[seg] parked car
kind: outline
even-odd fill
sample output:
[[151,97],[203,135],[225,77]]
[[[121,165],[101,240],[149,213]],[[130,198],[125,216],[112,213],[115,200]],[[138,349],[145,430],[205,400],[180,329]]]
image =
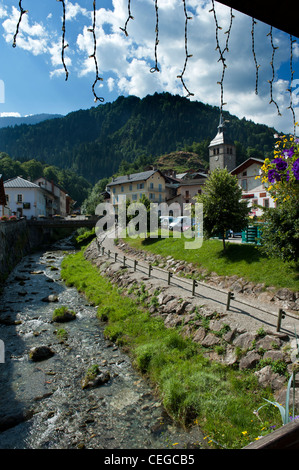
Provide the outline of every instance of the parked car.
[[176,230],[185,231],[189,229],[191,229],[191,218],[187,216],[180,216],[182,217],[177,217],[171,224],[170,222],[169,229],[172,230]]
[[242,231],[233,231],[231,228],[228,232],[228,236],[229,238],[242,237]]
[[170,224],[174,221],[174,217],[172,216],[160,216],[159,218],[161,226],[161,227],[165,228],[169,228]]

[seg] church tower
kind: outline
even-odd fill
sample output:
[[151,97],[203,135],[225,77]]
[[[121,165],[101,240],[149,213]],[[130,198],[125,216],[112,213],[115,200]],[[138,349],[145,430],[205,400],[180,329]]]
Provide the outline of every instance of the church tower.
[[223,169],[226,167],[229,172],[233,170],[236,166],[236,150],[235,146],[228,138],[225,132],[225,124],[222,115],[220,115],[220,120],[219,122],[217,135],[215,137],[211,142],[209,146],[209,168],[210,172],[217,168]]

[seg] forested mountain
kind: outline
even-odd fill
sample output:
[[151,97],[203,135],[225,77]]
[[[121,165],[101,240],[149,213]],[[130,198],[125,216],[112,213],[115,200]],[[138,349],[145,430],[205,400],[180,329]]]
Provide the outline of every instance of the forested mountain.
[[62,115],[55,114],[37,114],[35,115],[31,115],[22,117],[10,116],[1,116],[0,119],[0,128],[24,124],[32,125],[44,121],[48,119],[53,119],[63,117]]
[[[198,153],[201,159],[208,160],[207,149],[209,141],[216,135],[219,119],[219,108],[166,93],[156,93],[141,99],[134,97],[119,97],[115,102],[102,105],[90,109],[73,112],[61,118],[45,121],[35,125],[22,125],[11,128],[0,129],[0,152],[6,152],[9,156],[22,162],[33,159],[75,172],[94,184],[99,180],[118,172],[120,165],[132,164],[137,159],[139,168],[143,164],[153,163],[157,157],[178,150],[185,150]],[[230,138],[236,142],[238,163],[254,154],[263,157],[272,152],[274,129],[224,113],[224,118],[229,120],[227,127]]]
[[44,164],[35,160],[30,160],[22,162],[13,159],[5,153],[0,153],[0,173],[2,176],[4,181],[17,176],[21,176],[26,179],[33,181],[43,176],[50,181],[53,181],[65,189],[71,197],[76,203],[75,208],[79,208],[83,201],[88,197],[92,187],[91,183],[87,181],[84,177],[76,175],[75,173],[70,170],[56,167],[52,165]]

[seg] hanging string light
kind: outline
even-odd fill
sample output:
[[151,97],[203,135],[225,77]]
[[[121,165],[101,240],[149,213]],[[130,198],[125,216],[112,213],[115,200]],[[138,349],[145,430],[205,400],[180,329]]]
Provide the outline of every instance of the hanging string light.
[[124,27],[120,27],[120,29],[124,32],[126,36],[128,36],[127,27],[128,24],[130,20],[134,20],[134,18],[131,13],[131,0],[128,0],[128,16]]
[[24,10],[22,6],[22,0],[19,1],[19,6],[20,14],[16,29],[16,31],[14,35],[12,47],[13,46],[15,49],[16,45],[16,40],[19,32],[19,28],[22,20],[23,15],[29,12],[27,11],[29,10]]
[[[220,85],[221,92],[220,107],[220,113],[222,114],[223,108],[227,103],[224,102],[224,79],[227,66],[224,55],[229,52],[228,47],[234,16],[230,7],[230,22],[228,30],[223,34],[227,35],[225,47],[221,50],[219,39],[219,31],[223,29],[218,23],[214,0],[211,0],[212,4],[212,8],[209,12],[213,12],[216,30],[216,49],[219,54],[218,62],[222,62],[222,72],[220,81],[216,83]],[[94,49],[93,53],[89,57],[94,59],[96,73],[96,77],[92,87],[93,94],[96,101],[105,102],[104,98],[98,97],[95,91],[95,87],[98,82],[104,80],[99,75],[99,69],[97,59],[96,19],[96,0],[93,0],[93,27],[87,30],[93,34]],[[187,14],[186,0],[182,0],[184,9],[185,23],[185,60],[181,74],[177,76],[180,80],[187,93],[187,97],[195,95],[188,90],[184,79],[184,75],[187,68],[188,61],[192,56],[188,51],[188,23],[192,18]],[[294,134],[295,136],[296,121],[293,103],[293,80],[294,76],[293,63],[293,44],[296,42],[290,34],[290,85],[287,89],[290,95],[290,100],[288,109],[290,109],[292,114],[294,127]],[[270,86],[270,100],[269,105],[273,103],[276,107],[279,116],[281,116],[278,104],[273,97],[273,87],[275,76],[274,60],[276,51],[278,47],[274,45],[273,36],[273,29],[271,25],[270,32],[266,35],[270,37],[272,51],[272,55],[270,64],[272,69],[272,77],[268,82]],[[62,3],[63,14],[62,25],[62,39],[61,58],[65,73],[65,80],[68,80],[69,73],[65,61],[65,49],[70,46],[65,42],[66,26],[66,0],[56,0]],[[159,72],[158,59],[157,53],[159,41],[159,13],[158,0],[154,0],[156,17],[155,32],[155,48],[154,52],[155,58],[155,65],[150,70],[150,72]],[[256,20],[252,17],[251,39],[252,41],[251,47],[255,65],[256,76],[255,93],[258,94],[259,70],[260,66],[258,63],[255,48],[255,30]],[[22,7],[22,0],[19,0],[19,11],[20,13],[15,32],[12,46],[15,48],[17,44],[17,37],[19,33],[22,20],[24,14],[29,12]],[[129,21],[134,19],[131,12],[131,0],[128,0],[128,15],[124,27],[119,28],[128,36],[127,28]]]
[[159,42],[159,17],[158,4],[158,0],[155,0],[155,8],[156,18],[155,35],[156,33],[155,42],[155,66],[150,69],[150,72],[153,73],[157,71],[158,72],[160,71],[158,66],[157,49]]
[[63,12],[62,34],[62,46],[61,50],[62,62],[65,72],[65,79],[67,82],[69,74],[65,61],[64,53],[66,48],[70,46],[66,43],[65,42],[66,22],[66,14],[65,1],[63,0],[56,0],[62,2]]
[[186,7],[186,3],[185,0],[181,0],[183,1],[184,8],[185,22],[185,60],[182,72],[181,74],[176,77],[180,79],[183,86],[187,93],[187,98],[190,96],[194,96],[194,94],[189,91],[184,81],[183,77],[187,67],[187,63],[190,57],[191,59],[192,55],[188,53],[188,21],[192,19],[192,17],[188,16]]
[[103,81],[103,78],[99,76],[99,71],[97,59],[97,50],[96,29],[96,0],[93,0],[93,24],[92,28],[90,28],[87,30],[93,34],[94,48],[94,53],[90,55],[89,58],[93,58],[94,60],[96,72],[96,77],[94,82],[92,86],[92,90],[94,97],[94,101],[96,102],[98,101],[103,102],[105,101],[103,97],[98,97],[95,91],[95,87],[98,81]]
[[251,31],[252,41],[252,52],[254,60],[256,72],[256,76],[255,93],[257,96],[258,92],[258,88],[259,72],[259,68],[260,66],[257,61],[255,49],[255,26],[257,23],[253,17],[252,19],[252,27]]
[[290,87],[286,90],[289,92],[290,96],[290,104],[288,108],[286,109],[290,109],[292,113],[293,123],[294,132],[293,133],[295,137],[296,131],[296,120],[295,113],[293,107],[292,95],[293,81],[294,72],[293,67],[293,44],[297,41],[293,39],[292,35],[289,36],[290,40]]
[[281,116],[281,115],[278,104],[277,103],[273,98],[273,84],[275,76],[274,61],[275,51],[279,48],[276,46],[274,46],[273,38],[272,25],[270,28],[270,32],[266,35],[270,37],[272,49],[272,55],[270,64],[272,69],[272,76],[271,80],[268,80],[268,81],[270,85],[270,100],[269,104],[274,103],[277,109],[278,115]]
[[222,116],[223,107],[227,104],[223,102],[224,94],[224,87],[223,87],[225,72],[227,67],[226,62],[224,55],[225,52],[229,52],[228,46],[232,27],[233,20],[234,16],[232,12],[232,7],[230,10],[230,22],[229,29],[224,33],[228,35],[227,36],[225,46],[223,50],[221,50],[219,39],[218,30],[222,30],[222,26],[219,26],[215,8],[214,0],[212,0],[212,8],[209,12],[213,12],[216,30],[216,49],[219,53],[219,58],[218,62],[221,61],[223,66],[222,71],[221,80],[217,82],[221,88],[221,92],[220,115]]

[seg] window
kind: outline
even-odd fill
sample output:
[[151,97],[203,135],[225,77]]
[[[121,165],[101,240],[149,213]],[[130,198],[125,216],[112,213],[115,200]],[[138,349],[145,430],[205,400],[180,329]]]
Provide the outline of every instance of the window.
[[155,198],[155,197],[154,193],[149,193],[149,199],[151,200]]
[[268,208],[269,208],[269,199],[267,198],[263,200],[263,207]]
[[121,192],[124,192],[124,186],[121,186]]
[[132,200],[135,201],[137,200],[137,194],[133,194],[132,196]]
[[242,174],[242,176],[247,176],[247,170],[245,170]]
[[6,199],[7,204],[9,201],[9,195],[7,194],[5,195]]
[[247,189],[247,181],[246,179],[242,179],[241,182],[241,186],[242,190],[246,191]]
[[143,189],[144,187],[144,183],[138,183],[137,185],[137,189]]
[[159,184],[159,192],[163,191],[162,190],[162,184]]
[[23,198],[22,194],[18,194],[17,197],[17,202],[20,203],[22,202]]
[[130,184],[129,189],[131,192],[132,190],[132,184]]
[[185,193],[185,197],[188,198],[189,196],[189,190],[186,190]]
[[115,194],[115,188],[113,188],[112,192],[113,190],[113,194]]
[[150,182],[150,189],[153,189],[154,187],[154,186],[153,182]]

